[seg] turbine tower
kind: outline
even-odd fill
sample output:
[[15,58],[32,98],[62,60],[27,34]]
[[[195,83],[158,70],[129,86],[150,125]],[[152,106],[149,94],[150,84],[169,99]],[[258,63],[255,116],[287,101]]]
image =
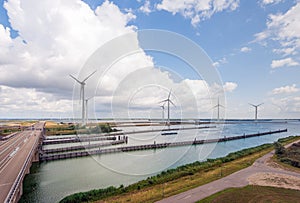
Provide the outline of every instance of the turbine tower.
[[217,108],[218,112],[217,115],[217,119],[219,122],[220,116],[220,107],[226,108],[224,106],[220,104],[219,97],[218,98],[218,104],[212,108]]
[[82,123],[83,125],[87,124],[85,122],[85,105],[84,88],[86,84],[86,81],[97,71],[94,71],[83,80],[81,81],[76,78],[70,74],[70,77],[74,79],[75,81],[79,83],[81,87],[80,88],[80,99],[82,99]]
[[163,105],[159,106],[162,108],[162,120],[163,122],[165,118],[163,117],[165,117],[164,114],[165,110],[165,106]]
[[255,109],[255,121],[257,121],[258,115],[258,107],[262,105],[263,105],[263,103],[256,105],[249,103],[249,105],[253,106]]
[[164,102],[164,105],[167,101],[167,113],[168,119],[167,117],[168,121],[167,119],[167,125],[170,125],[170,102],[174,107],[175,105],[170,99],[171,93],[171,89],[168,96],[168,98],[160,102],[160,103]]
[[88,101],[94,97],[90,97],[87,99],[85,99],[85,114],[86,112],[85,116],[86,122],[85,122],[87,125],[88,121]]

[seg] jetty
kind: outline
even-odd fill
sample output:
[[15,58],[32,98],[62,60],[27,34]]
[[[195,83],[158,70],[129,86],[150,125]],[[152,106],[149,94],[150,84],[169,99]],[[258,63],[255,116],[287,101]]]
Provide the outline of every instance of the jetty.
[[115,145],[122,144],[126,143],[126,139],[124,139],[115,141],[100,143],[92,144],[82,145],[66,147],[57,148],[49,149],[43,149],[42,151],[47,154],[63,152],[74,151],[84,150],[89,149],[102,147],[107,146],[111,146]]
[[70,152],[66,153],[54,154],[40,153],[40,160],[43,161],[47,161],[72,158],[78,157],[82,157],[92,155],[97,155],[113,153],[126,152],[142,150],[158,149],[170,147],[186,146],[191,145],[196,145],[210,143],[226,142],[229,141],[249,138],[279,133],[287,132],[287,128],[282,130],[270,131],[259,133],[249,134],[245,134],[238,136],[226,137],[213,139],[201,140],[197,140],[195,139],[191,141],[172,142],[158,143],[141,145],[133,146],[126,146],[111,148],[93,150],[85,151]]
[[58,140],[77,139],[85,139],[102,137],[113,136],[119,136],[133,134],[149,133],[154,132],[160,132],[177,131],[188,130],[197,129],[201,129],[216,128],[216,126],[198,126],[196,127],[189,127],[171,128],[156,129],[144,130],[124,131],[113,132],[109,133],[93,134],[89,134],[70,136],[61,136],[63,137],[56,136],[54,137],[50,136],[46,136],[44,137],[44,141],[47,142],[53,140]]

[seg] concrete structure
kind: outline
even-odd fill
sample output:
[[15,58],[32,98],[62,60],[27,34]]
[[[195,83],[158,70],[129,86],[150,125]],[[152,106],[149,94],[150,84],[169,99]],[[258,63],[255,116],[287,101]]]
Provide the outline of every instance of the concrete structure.
[[44,134],[44,122],[39,122],[28,129],[22,132],[16,134],[4,142],[0,146],[0,202],[10,203],[11,202],[18,202],[22,194],[23,190],[23,180],[26,174],[30,173],[30,168],[33,162],[39,161],[39,149],[41,145],[41,141]]

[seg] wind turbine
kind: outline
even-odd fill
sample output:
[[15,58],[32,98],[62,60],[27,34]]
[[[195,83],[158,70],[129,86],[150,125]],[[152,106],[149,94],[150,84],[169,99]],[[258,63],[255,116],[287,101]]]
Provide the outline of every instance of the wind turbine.
[[217,117],[218,122],[220,118],[220,107],[226,108],[224,106],[220,104],[219,97],[218,98],[218,104],[212,108],[217,108],[218,112]]
[[94,97],[90,97],[87,99],[85,99],[85,112],[86,114],[85,113],[86,125],[88,122],[88,101]]
[[170,102],[174,107],[175,105],[170,99],[171,93],[171,89],[168,96],[168,98],[160,102],[160,103],[164,102],[164,105],[166,101],[167,103],[167,117],[168,115],[167,125],[170,125]]
[[85,101],[84,92],[84,88],[86,84],[85,82],[96,72],[96,70],[89,75],[83,80],[81,81],[76,78],[70,74],[69,76],[75,80],[75,81],[79,83],[81,87],[79,88],[81,88],[80,91],[80,99],[82,99],[82,124],[85,125]]
[[255,109],[255,121],[257,121],[258,113],[258,107],[264,104],[265,103],[263,103],[256,105],[249,103],[249,105],[253,106]]

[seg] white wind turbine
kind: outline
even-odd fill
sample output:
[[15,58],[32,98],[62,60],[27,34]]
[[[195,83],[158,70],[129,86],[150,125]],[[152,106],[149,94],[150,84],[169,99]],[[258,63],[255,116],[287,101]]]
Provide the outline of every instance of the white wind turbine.
[[219,122],[220,116],[220,107],[226,108],[224,106],[220,104],[219,97],[218,98],[218,104],[212,108],[217,108],[218,112],[217,113],[217,119]]
[[256,105],[249,103],[249,105],[253,106],[255,109],[255,121],[257,121],[258,115],[258,107],[264,104],[265,103],[263,103]]
[[168,96],[168,98],[160,102],[160,103],[164,102],[164,105],[167,101],[167,113],[168,119],[167,117],[168,121],[167,119],[167,125],[170,125],[170,103],[174,106],[176,107],[174,103],[170,100],[171,93],[171,89]]
[[81,81],[76,78],[70,74],[70,77],[74,79],[75,81],[79,83],[81,87],[80,88],[80,99],[82,99],[82,123],[83,125],[87,124],[85,122],[85,103],[84,88],[86,84],[86,81],[97,71],[94,71],[83,80]]

